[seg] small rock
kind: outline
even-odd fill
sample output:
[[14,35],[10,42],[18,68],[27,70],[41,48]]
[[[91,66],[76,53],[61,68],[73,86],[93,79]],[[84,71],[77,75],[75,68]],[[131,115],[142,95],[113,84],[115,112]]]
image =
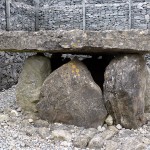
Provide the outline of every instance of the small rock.
[[106,146],[105,150],[117,150],[118,146],[119,145],[115,142],[111,140],[107,140],[109,141],[106,141]]
[[87,147],[94,149],[101,149],[103,147],[104,143],[105,140],[109,140],[119,131],[114,129],[115,130],[107,130],[109,129],[106,130],[103,132],[99,134],[96,134],[89,143],[89,146]]
[[73,142],[74,146],[77,147],[82,148],[86,148],[89,142],[93,137],[96,133],[98,131],[95,129],[91,129],[93,128],[84,130],[83,131],[81,134],[82,135],[77,136]]
[[118,133],[118,130],[105,130],[104,133],[103,131],[101,135],[103,139],[107,140],[111,139],[114,135]]
[[147,137],[142,137],[142,139],[141,139],[144,144],[149,145],[150,145],[150,139],[146,138]]
[[103,127],[105,127],[107,130],[108,125],[106,124],[104,124]]
[[119,124],[115,127],[119,130],[123,129],[121,128],[123,127]]
[[29,123],[33,123],[33,119],[28,119]]
[[23,147],[25,147],[27,145],[23,142],[21,142],[20,146]]
[[104,140],[101,136],[101,134],[96,134],[98,135],[95,135],[89,143],[88,148],[95,149],[101,149],[103,147],[104,141]]
[[35,120],[34,122],[34,126],[37,127],[47,127],[48,128],[49,127],[49,123],[47,121],[43,120]]
[[109,126],[108,129],[112,131],[118,132],[118,129],[114,126]]
[[113,119],[111,115],[109,115],[106,119],[105,121],[108,126],[109,126],[113,125]]
[[66,147],[70,147],[71,145],[72,144],[66,141],[63,141],[63,143],[62,141],[60,145]]
[[22,111],[21,107],[18,107],[17,110],[17,112],[21,112]]
[[58,140],[67,141],[71,141],[72,137],[72,136],[68,131],[64,130],[56,130],[52,131],[52,138]]
[[44,139],[46,139],[50,134],[50,130],[48,128],[42,127],[43,128],[39,128],[38,131],[39,135]]
[[29,137],[37,134],[37,129],[33,128],[30,127],[30,128],[25,129],[25,132],[28,137],[29,135]]
[[98,131],[102,132],[106,130],[106,128],[104,127],[98,126],[97,130],[98,128]]
[[9,120],[9,116],[6,114],[0,114],[0,123],[5,122],[3,121],[7,122]]
[[13,116],[17,116],[15,117],[19,116],[18,112],[15,110],[11,110],[11,114],[9,115]]

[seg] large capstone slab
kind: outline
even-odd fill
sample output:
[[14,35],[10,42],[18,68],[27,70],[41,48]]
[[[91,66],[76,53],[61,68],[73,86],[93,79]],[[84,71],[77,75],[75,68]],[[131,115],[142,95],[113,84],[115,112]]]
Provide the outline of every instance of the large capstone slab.
[[39,114],[42,119],[46,119],[50,122],[59,122],[67,124],[71,124],[79,126],[90,127],[96,127],[103,124],[107,114],[102,97],[102,93],[100,88],[94,81],[90,73],[86,67],[83,63],[76,59],[73,59],[73,60],[66,64],[62,66],[50,74],[44,82],[41,90],[40,99],[39,103],[37,105],[37,109]]
[[16,89],[16,93],[17,101],[22,108],[26,111],[32,112],[36,112],[37,111],[36,106],[36,104],[39,100],[39,98],[41,87],[44,81],[49,74],[50,74],[51,70],[50,60],[47,58],[43,56],[40,56],[36,55],[30,57],[26,60],[22,71],[20,75],[18,83]]
[[60,30],[56,30],[54,31],[44,31],[34,32],[18,31],[8,32],[4,31],[0,31],[0,51],[14,51],[23,52],[27,51],[32,52],[47,52],[54,53],[58,52],[63,53],[87,53],[92,52],[111,53],[115,52],[128,53],[141,53],[150,52],[150,34],[149,30],[136,30],[114,31],[110,30],[106,31],[92,31],[72,30],[68,31]]
[[128,128],[136,128],[142,125],[143,125],[144,121],[145,121],[144,117],[144,113],[145,101],[144,102],[146,87],[146,82],[147,74],[146,69],[145,62],[142,56],[138,55],[126,55],[124,56],[116,57],[109,65],[106,69],[105,75],[104,92],[104,98],[106,103],[107,109],[112,116],[113,116],[116,124],[121,124],[123,127]]

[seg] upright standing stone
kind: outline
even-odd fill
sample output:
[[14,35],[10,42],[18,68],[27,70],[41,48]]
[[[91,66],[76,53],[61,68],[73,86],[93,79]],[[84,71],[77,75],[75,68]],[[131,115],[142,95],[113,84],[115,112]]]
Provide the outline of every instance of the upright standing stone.
[[109,65],[106,69],[105,75],[104,92],[104,96],[107,108],[109,112],[113,117],[115,121],[116,124],[121,124],[123,127],[128,128],[136,128],[140,126],[144,123],[144,100],[146,88],[146,68],[145,62],[143,57],[139,55],[124,55],[126,56],[121,56],[114,59]]
[[32,112],[36,112],[36,104],[39,100],[40,90],[43,83],[46,78],[50,73],[51,71],[50,60],[47,58],[43,56],[38,56],[38,55],[36,56],[32,56],[28,58],[25,62],[22,73],[21,73],[17,86],[16,90],[16,94],[17,100],[20,105],[24,110]]
[[37,103],[37,108],[41,118],[44,119],[49,120],[49,122],[59,122],[69,124],[73,124],[78,126],[91,127],[96,127],[103,124],[107,114],[102,97],[102,93],[100,88],[94,81],[90,73],[84,64],[76,59],[75,59],[62,66],[49,75],[47,79],[45,81],[42,87],[40,96],[40,100],[38,104]]
[[150,113],[150,68],[148,67],[147,68],[147,72],[148,74],[146,87],[145,102],[145,111],[146,113]]

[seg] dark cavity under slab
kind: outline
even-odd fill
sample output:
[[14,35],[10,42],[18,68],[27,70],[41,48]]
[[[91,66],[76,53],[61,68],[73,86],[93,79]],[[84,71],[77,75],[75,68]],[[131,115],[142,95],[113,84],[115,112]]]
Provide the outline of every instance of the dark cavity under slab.
[[60,54],[52,54],[51,59],[51,63],[52,71],[56,70],[57,69],[63,65],[64,64],[69,62],[72,58],[76,57],[80,60],[86,65],[92,76],[94,80],[101,89],[103,92],[104,75],[106,67],[108,66],[110,62],[114,57],[114,55],[105,55],[107,54],[103,55],[97,54],[81,55],[66,54],[62,54],[58,53]]

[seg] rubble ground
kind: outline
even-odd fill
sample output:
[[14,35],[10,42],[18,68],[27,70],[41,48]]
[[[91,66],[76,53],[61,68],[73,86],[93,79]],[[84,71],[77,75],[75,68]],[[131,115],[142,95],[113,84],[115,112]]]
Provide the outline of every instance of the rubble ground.
[[90,149],[107,150],[138,150],[150,150],[150,122],[140,128],[135,130],[131,129],[132,130],[121,128],[120,125],[114,126],[107,126],[105,123],[103,127],[99,127],[96,129],[92,128],[86,129],[82,127],[78,127],[71,125],[67,125],[58,123],[50,124],[46,121],[41,120],[38,118],[34,117],[29,114],[23,112],[19,106],[17,106],[15,94],[15,90],[16,86],[14,86],[7,90],[0,92],[0,149],[3,150],[45,150],[49,149],[54,150],[83,150],[87,149],[92,150]]

